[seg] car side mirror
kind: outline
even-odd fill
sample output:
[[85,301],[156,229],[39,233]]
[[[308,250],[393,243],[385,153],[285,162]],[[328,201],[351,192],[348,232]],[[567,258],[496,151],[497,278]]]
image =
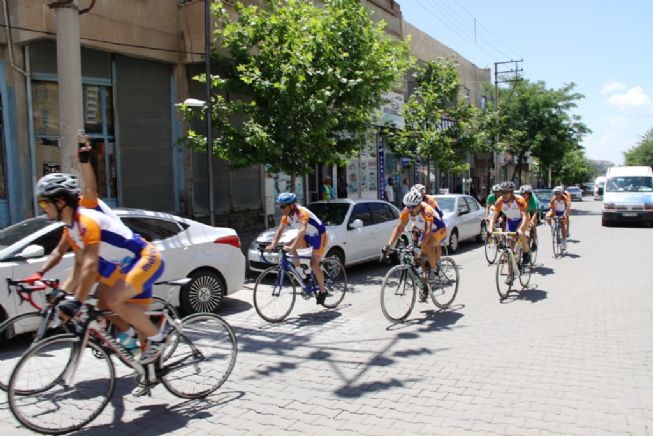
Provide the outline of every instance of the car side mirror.
[[360,219],[355,219],[354,221],[349,224],[349,229],[359,229],[364,227],[363,221]]
[[18,257],[26,259],[34,258],[38,258],[44,256],[45,254],[44,248],[40,245],[32,244],[24,248],[17,256]]

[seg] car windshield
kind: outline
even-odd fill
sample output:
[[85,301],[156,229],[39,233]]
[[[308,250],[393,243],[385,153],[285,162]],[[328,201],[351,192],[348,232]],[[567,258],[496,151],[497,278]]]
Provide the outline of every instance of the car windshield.
[[350,206],[348,203],[312,203],[307,206],[326,226],[336,226],[343,223]]
[[633,176],[631,177],[614,177],[607,180],[605,188],[606,192],[649,192],[653,191],[653,178],[646,176]]
[[43,217],[39,217],[26,220],[8,227],[4,229],[0,230],[0,249],[3,249],[38,231],[53,223],[52,222]]
[[550,202],[552,196],[550,191],[535,191],[534,193],[537,198],[540,202]]
[[576,192],[581,191],[580,188],[576,187],[568,187],[568,189],[566,189],[570,192],[572,191]]
[[454,212],[455,208],[455,198],[451,197],[436,197],[439,208],[448,213]]

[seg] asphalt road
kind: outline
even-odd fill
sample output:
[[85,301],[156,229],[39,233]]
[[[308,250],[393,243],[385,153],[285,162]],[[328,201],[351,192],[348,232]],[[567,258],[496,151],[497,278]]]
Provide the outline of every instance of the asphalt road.
[[[544,435],[653,434],[653,271],[651,259],[653,228],[636,226],[603,228],[600,222],[600,203],[585,197],[585,201],[574,203],[568,256],[553,259],[548,227],[540,226],[540,251],[530,287],[501,303],[494,285],[494,267],[488,266],[479,243],[463,243],[460,252],[452,256],[460,266],[460,290],[452,309],[440,312],[430,303],[419,303],[405,324],[391,326],[380,313],[379,285],[388,266],[371,263],[349,269],[350,292],[337,310],[326,310],[300,300],[286,322],[272,326],[258,317],[252,305],[252,282],[225,301],[224,316],[235,327],[239,342],[238,362],[228,382],[216,393],[203,401],[184,401],[171,396],[161,387],[154,390],[152,398],[134,398],[129,395],[134,383],[126,376],[120,380],[111,405],[82,433],[139,435],[204,433],[209,434],[477,434]],[[19,428],[4,402],[0,406],[0,428],[15,434],[27,432]]]

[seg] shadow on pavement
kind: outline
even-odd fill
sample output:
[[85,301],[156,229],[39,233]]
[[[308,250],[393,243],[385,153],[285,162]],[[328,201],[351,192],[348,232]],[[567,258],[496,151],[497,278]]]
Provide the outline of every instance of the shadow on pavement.
[[573,208],[573,204],[572,206],[571,215],[573,216],[577,215],[588,216],[601,216],[602,214],[601,210],[596,211],[588,210],[581,210]]
[[580,255],[572,253],[566,252],[563,257],[566,257],[574,259],[582,257]]
[[554,269],[549,267],[543,266],[543,264],[534,267],[532,271],[535,275],[536,274],[543,276],[554,274],[555,270]]
[[246,301],[236,298],[225,297],[223,300],[222,305],[219,312],[219,315],[232,315],[236,314],[250,310],[253,306],[252,304]]
[[[117,431],[126,434],[135,434],[153,436],[161,434],[164,427],[166,432],[172,431],[186,427],[190,421],[205,418],[212,416],[207,410],[241,398],[246,394],[241,391],[233,391],[219,392],[205,399],[197,400],[189,400],[170,406],[158,404],[139,406],[132,410],[144,411],[140,417],[128,422],[123,421],[125,406],[124,397],[129,394],[134,385],[134,383],[123,383],[121,387],[114,392],[111,404],[114,409],[113,423],[97,426],[91,425],[74,434],[79,435],[115,435]],[[153,425],[156,420],[159,425]]]
[[290,317],[285,320],[284,324],[300,328],[312,325],[322,325],[341,317],[343,314],[335,309],[333,310],[328,310],[312,313],[303,313],[295,317]]
[[[451,308],[448,310],[439,310],[431,309],[421,310],[418,312],[426,316],[419,318],[410,319],[403,323],[394,324],[387,327],[386,330],[391,331],[397,331],[414,326],[420,326],[418,332],[429,332],[447,329],[450,329],[452,325],[456,324],[464,315],[456,311],[457,310],[464,307],[464,305],[459,305],[453,311]],[[400,333],[400,335],[411,334],[407,332],[405,333]]]
[[526,301],[533,303],[536,303],[545,299],[548,298],[548,294],[546,291],[535,288],[527,288],[520,291],[513,290],[507,298],[501,301],[501,304],[509,304],[519,300]]

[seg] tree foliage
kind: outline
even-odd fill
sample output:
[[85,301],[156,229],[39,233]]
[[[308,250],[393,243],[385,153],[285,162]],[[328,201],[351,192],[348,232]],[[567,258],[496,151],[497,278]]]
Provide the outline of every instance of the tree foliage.
[[637,144],[624,153],[625,165],[642,166],[649,166],[653,167],[653,128],[645,133]]
[[467,168],[465,161],[470,152],[479,151],[488,145],[491,132],[489,127],[492,123],[479,109],[462,100],[460,93],[461,82],[456,62],[450,59],[441,58],[436,60],[426,62],[415,70],[414,76],[417,86],[404,108],[405,129],[394,132],[392,140],[395,149],[403,155],[430,160],[442,171],[452,170],[459,172]]
[[583,148],[575,148],[567,151],[563,156],[559,165],[556,165],[552,171],[553,180],[566,185],[571,185],[588,181],[593,180],[596,172],[596,167],[586,156]]
[[[390,39],[384,33],[384,23],[372,21],[368,10],[357,0],[326,0],[323,8],[304,0],[270,0],[256,5],[244,5],[240,0],[235,3],[236,15],[230,16],[219,2],[212,8],[217,22],[214,35],[222,49],[216,59],[223,73],[212,77],[213,99],[213,122],[218,134],[213,143],[214,154],[238,167],[265,163],[271,172],[283,171],[293,175],[310,173],[316,164],[341,164],[359,149],[370,126],[374,112],[382,103],[382,97],[399,79],[408,67],[409,57],[407,43]],[[188,142],[197,149],[206,149],[206,138],[191,130],[187,136]],[[186,118],[203,117],[200,112],[181,106]],[[205,76],[197,76],[196,80],[205,81]]]
[[570,113],[577,106],[576,102],[585,96],[573,91],[575,84],[571,83],[559,89],[547,89],[544,81],[532,82],[520,79],[511,89],[502,89],[500,93],[499,122],[500,147],[519,159],[515,175],[519,171],[528,153],[537,159],[542,170],[558,167],[563,163],[566,154],[580,149],[581,138],[590,131],[577,115]]

